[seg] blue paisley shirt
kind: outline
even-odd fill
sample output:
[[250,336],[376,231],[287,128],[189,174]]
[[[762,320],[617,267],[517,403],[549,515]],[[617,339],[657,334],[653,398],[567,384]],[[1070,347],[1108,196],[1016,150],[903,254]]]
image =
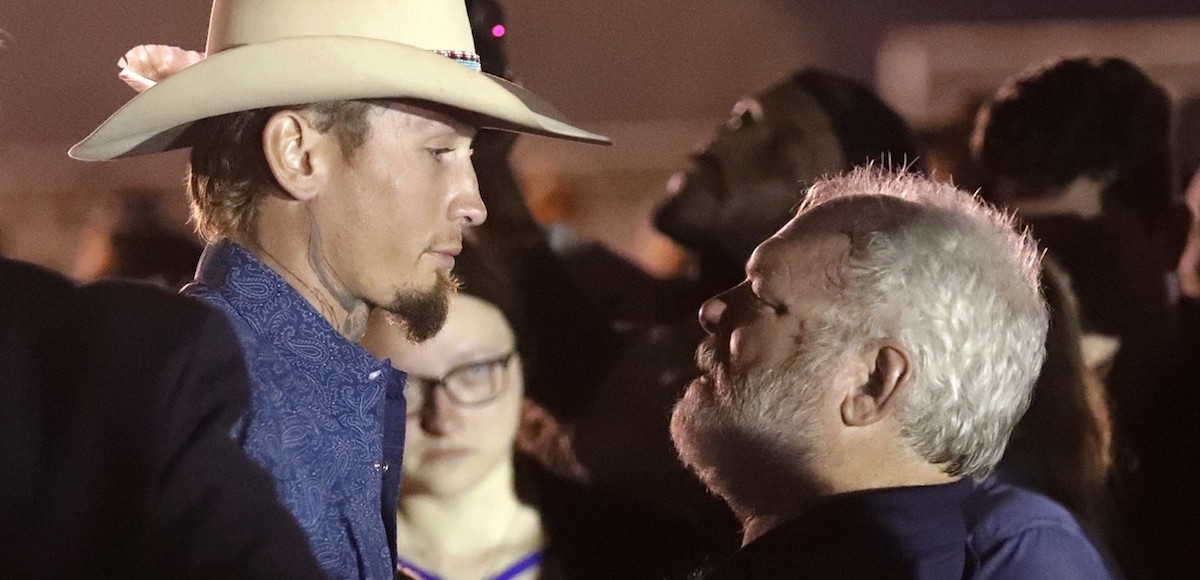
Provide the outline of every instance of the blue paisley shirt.
[[182,291],[220,308],[230,319],[243,348],[252,383],[252,410],[236,433],[247,453],[275,477],[279,499],[288,507],[306,533],[315,556],[326,573],[335,578],[393,579],[395,567],[395,522],[405,419],[403,392],[404,374],[339,334],[308,302],[275,272],[243,248],[226,241],[207,247],[201,259],[195,280]]

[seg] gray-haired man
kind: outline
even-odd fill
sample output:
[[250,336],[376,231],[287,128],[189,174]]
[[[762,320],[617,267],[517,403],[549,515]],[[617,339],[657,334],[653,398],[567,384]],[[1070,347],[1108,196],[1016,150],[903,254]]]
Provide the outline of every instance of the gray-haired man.
[[1014,230],[1009,219],[952,187],[907,174],[864,169],[814,185],[797,216],[753,252],[744,282],[705,303],[699,317],[709,337],[697,353],[702,373],[673,411],[672,435],[681,457],[713,492],[725,499],[745,526],[743,548],[709,578],[1103,578],[1108,576],[1099,555],[1064,508],[1041,496],[983,479],[1001,457],[1010,432],[1026,407],[1043,358],[1048,315],[1039,287],[1039,250],[1029,237]]

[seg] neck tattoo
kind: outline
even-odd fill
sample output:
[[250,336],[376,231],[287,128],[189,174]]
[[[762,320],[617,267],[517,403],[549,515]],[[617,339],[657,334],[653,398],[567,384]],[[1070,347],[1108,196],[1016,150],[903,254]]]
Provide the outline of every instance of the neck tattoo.
[[280,272],[305,289],[318,302],[317,307],[322,315],[333,324],[336,315],[336,311],[333,306],[325,296],[321,289],[306,282],[283,262],[277,258],[269,251],[264,247],[256,242],[251,242],[254,248],[261,252],[267,258],[282,271]]
[[309,228],[308,255],[309,265],[319,282],[333,299],[337,301],[346,314],[346,318],[337,325],[340,333],[352,340],[358,340],[365,331],[369,310],[364,302],[353,296],[347,289],[346,285],[325,256],[321,242],[322,236],[315,217],[308,207]]

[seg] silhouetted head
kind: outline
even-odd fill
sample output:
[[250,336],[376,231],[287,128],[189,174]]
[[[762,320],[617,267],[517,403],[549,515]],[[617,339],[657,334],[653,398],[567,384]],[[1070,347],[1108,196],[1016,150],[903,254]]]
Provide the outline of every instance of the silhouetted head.
[[1152,221],[1167,208],[1172,189],[1172,163],[1170,130],[1171,104],[1165,90],[1132,64],[1119,58],[1066,58],[1015,76],[1000,89],[980,111],[972,141],[972,155],[984,194],[992,202],[1008,204],[1023,201],[1055,198],[1080,177],[1094,180],[1105,186],[1101,201],[1106,212],[1118,205],[1138,212],[1144,220]]
[[672,178],[673,197],[657,210],[655,226],[678,242],[703,256],[715,254],[742,264],[755,246],[788,221],[807,187],[816,179],[867,163],[889,165],[915,162],[918,153],[905,122],[863,84],[825,71],[802,70],[753,97],[746,97],[734,105],[729,119],[716,132],[712,140],[693,156],[691,167]]

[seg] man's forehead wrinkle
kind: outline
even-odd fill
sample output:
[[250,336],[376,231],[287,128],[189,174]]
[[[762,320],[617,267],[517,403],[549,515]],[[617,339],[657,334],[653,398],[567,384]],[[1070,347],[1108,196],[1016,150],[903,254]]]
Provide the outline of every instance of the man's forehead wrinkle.
[[[820,262],[814,264],[810,264],[807,270],[810,276],[815,274],[821,276],[818,282],[823,290],[830,292],[838,292],[845,289],[847,269],[853,257],[853,238],[845,231],[839,228],[825,233],[818,237],[814,237],[810,243],[814,244],[813,251],[806,253],[804,259]],[[789,268],[794,266],[789,262]],[[802,265],[794,264],[797,268]]]
[[827,288],[834,291],[841,291],[847,288],[846,272],[851,264],[854,241],[848,234],[842,234],[846,236],[847,242],[846,246],[839,249],[837,255],[825,264],[824,273],[824,282]]
[[795,292],[795,284],[792,282],[797,279],[795,275],[795,258],[793,255],[791,259],[786,259],[780,260],[782,263],[782,267],[778,268],[778,276],[780,286],[785,289],[784,293],[785,297],[789,297]]
[[780,270],[785,272],[789,280],[798,279],[794,276],[820,276],[815,282],[825,289],[832,292],[844,289],[846,269],[853,258],[855,223],[859,221],[852,206],[837,207],[832,205],[815,207],[812,213],[804,212],[787,225],[777,238],[789,241],[792,251],[788,252],[784,261],[786,266]]

